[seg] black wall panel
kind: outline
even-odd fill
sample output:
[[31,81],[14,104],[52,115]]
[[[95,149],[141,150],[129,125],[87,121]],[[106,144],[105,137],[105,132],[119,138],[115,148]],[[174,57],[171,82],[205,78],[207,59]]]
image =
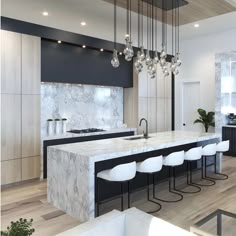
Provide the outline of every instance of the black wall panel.
[[44,82],[74,83],[88,84],[109,86],[128,87],[133,87],[133,73],[132,62],[126,62],[123,56],[120,56],[120,68],[113,68],[111,64],[112,52],[101,52],[97,50],[87,48],[83,48],[76,46],[68,44],[58,44],[58,43],[42,39],[41,44],[42,48],[41,63],[41,73],[42,71],[41,80]]

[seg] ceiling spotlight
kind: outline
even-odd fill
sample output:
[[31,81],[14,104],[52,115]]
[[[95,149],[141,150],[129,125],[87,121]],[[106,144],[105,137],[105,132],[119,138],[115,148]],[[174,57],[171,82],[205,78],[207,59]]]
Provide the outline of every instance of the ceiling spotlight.
[[103,50],[105,49],[100,49],[101,52],[105,51]]
[[82,48],[86,48],[86,45],[83,45]]
[[119,55],[122,55],[122,52],[119,52]]
[[42,13],[43,16],[48,16],[49,14],[49,13],[45,11],[43,12]]
[[197,22],[195,25],[194,23],[194,27],[197,28],[200,26]]
[[86,22],[82,21],[80,24],[83,26],[86,26]]
[[56,41],[60,44],[63,42],[60,40]]

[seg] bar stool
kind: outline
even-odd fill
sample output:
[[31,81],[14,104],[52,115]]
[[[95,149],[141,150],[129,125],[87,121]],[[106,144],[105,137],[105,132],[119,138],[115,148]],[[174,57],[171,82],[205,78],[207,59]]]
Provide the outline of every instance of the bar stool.
[[[150,175],[154,177],[154,174],[158,172],[162,169],[163,163],[163,156],[159,156],[155,157],[149,158],[141,162],[137,163],[137,172],[142,173],[147,175],[147,200],[158,205],[158,209],[157,210],[148,212],[149,213],[154,213],[158,211],[162,208],[161,204],[157,203],[157,202],[150,199],[150,195],[149,186],[150,185],[149,178]],[[154,191],[154,180],[153,183],[153,187],[152,196],[153,198],[155,194]]]
[[186,152],[185,153],[184,159],[187,163],[187,185],[191,186],[197,189],[196,191],[189,191],[177,190],[178,192],[190,194],[197,193],[201,191],[201,189],[197,184],[193,183],[192,178],[192,162],[195,161],[200,160],[202,157],[202,147],[194,147],[196,148],[192,148]]
[[[176,177],[176,166],[182,165],[184,162],[184,151],[180,151],[178,152],[174,152],[170,154],[164,158],[163,165],[168,167],[169,177],[169,192],[180,197],[176,200],[166,200],[158,198],[157,198],[155,194],[154,195],[154,199],[164,202],[170,203],[174,202],[178,202],[182,200],[183,199],[183,195],[179,193],[175,192],[176,190],[176,185],[175,181]],[[172,181],[172,177],[173,179],[173,190],[171,185]],[[173,176],[171,173],[173,169]],[[154,187],[155,187],[155,183],[154,182]],[[154,194],[155,192],[155,188],[154,189]],[[173,191],[174,189],[175,191]]]
[[[216,154],[218,153],[222,153],[223,155],[223,153],[228,151],[229,149],[229,140],[225,140],[227,141],[222,141],[217,144],[216,145]],[[214,171],[216,175],[224,177],[222,178],[207,177],[214,180],[225,180],[229,178],[228,175],[220,173],[218,173],[216,169],[217,161],[217,155],[215,155]]]
[[[215,185],[216,182],[212,179],[207,176],[207,157],[214,156],[216,155],[216,143],[212,144],[209,144],[203,147],[202,152],[202,166],[201,170],[202,174],[202,179],[206,180],[210,182],[212,183],[210,184],[199,184],[197,185],[204,186],[210,186]],[[205,172],[204,170],[205,168]]]
[[132,162],[130,163],[117,165],[111,169],[100,171],[102,172],[97,173],[96,183],[97,197],[97,214],[95,215],[99,216],[99,205],[109,201],[110,200],[107,200],[100,202],[99,197],[99,179],[102,180],[110,182],[117,182],[121,184],[121,196],[119,194],[119,197],[121,197],[121,210],[123,211],[124,205],[124,193],[123,191],[124,187],[124,183],[128,182],[128,208],[130,208],[130,180],[134,178],[136,174],[136,162]]

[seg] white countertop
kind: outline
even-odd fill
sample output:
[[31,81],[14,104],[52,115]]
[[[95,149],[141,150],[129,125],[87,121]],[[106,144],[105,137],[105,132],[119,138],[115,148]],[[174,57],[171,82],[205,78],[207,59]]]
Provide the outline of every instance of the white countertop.
[[86,133],[78,133],[80,134],[72,133],[68,132],[56,135],[48,136],[42,138],[43,142],[45,140],[64,139],[69,138],[81,137],[88,136],[92,136],[106,134],[117,133],[128,132],[132,131],[136,132],[138,130],[135,128],[117,128],[115,129],[111,129],[103,131]]
[[55,149],[67,152],[76,154],[80,157],[89,157],[91,160],[96,161],[108,159],[140,153],[145,152],[167,148],[171,147],[176,146],[208,140],[221,137],[221,134],[211,133],[205,133],[182,131],[171,131],[167,132],[153,133],[148,135],[152,138],[147,139],[131,140],[127,140],[127,137],[108,139],[92,141],[80,143],[76,143],[61,145],[54,146],[48,147]]
[[236,128],[236,125],[223,125],[222,127],[235,128]]

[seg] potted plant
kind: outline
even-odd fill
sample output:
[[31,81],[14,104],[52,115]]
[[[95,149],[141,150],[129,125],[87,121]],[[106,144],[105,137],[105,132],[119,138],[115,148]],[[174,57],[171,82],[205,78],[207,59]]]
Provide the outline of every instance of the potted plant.
[[5,231],[1,231],[1,236],[31,236],[35,231],[36,230],[32,228],[32,225],[33,219],[31,219],[29,220],[20,218],[19,220],[15,222],[11,222],[11,225],[7,227],[7,230]]
[[203,124],[204,128],[205,128],[205,132],[208,132],[209,127],[215,127],[215,122],[214,120],[215,112],[207,112],[203,109],[200,108],[197,110],[200,116],[199,118],[194,121],[194,125],[195,123],[199,123]]

